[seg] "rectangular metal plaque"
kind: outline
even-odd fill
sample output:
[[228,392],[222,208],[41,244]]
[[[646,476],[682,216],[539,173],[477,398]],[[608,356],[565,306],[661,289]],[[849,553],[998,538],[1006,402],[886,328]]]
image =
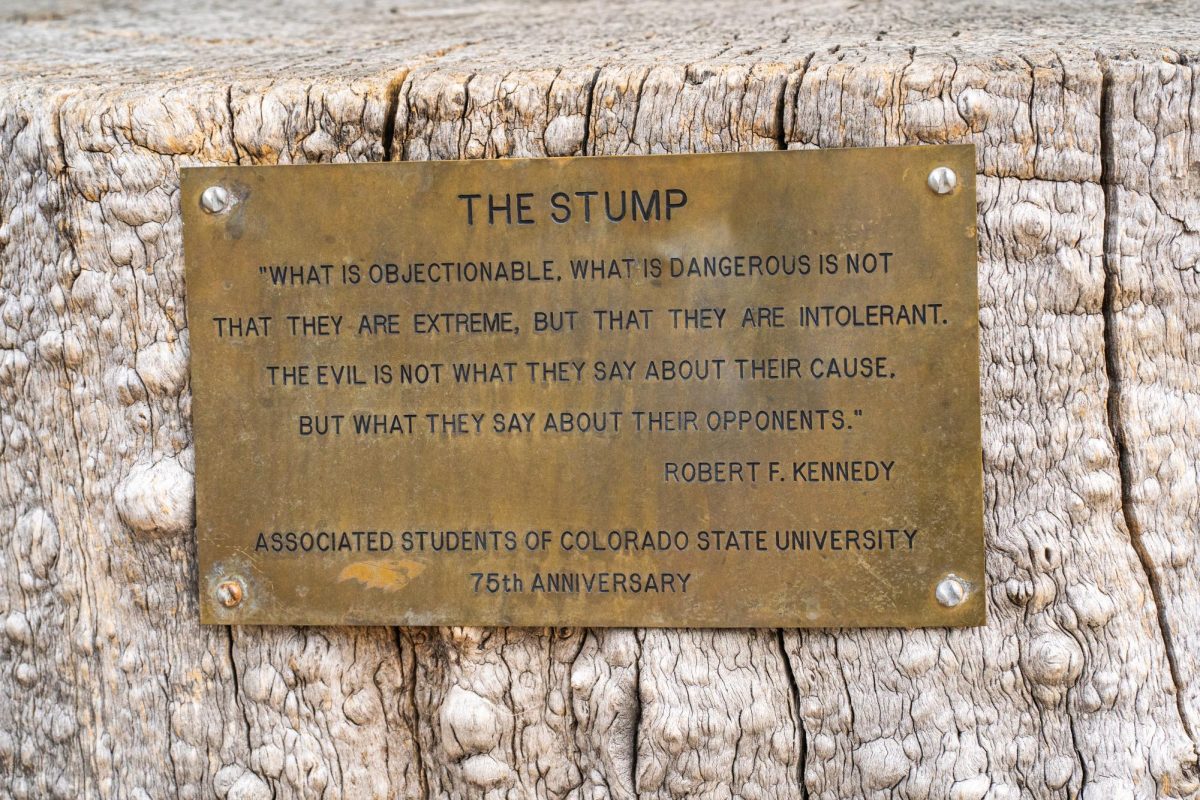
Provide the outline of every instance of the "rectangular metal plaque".
[[201,615],[204,623],[586,626],[956,626],[982,624],[985,616],[973,146],[799,152],[187,169],[182,179],[194,420]]

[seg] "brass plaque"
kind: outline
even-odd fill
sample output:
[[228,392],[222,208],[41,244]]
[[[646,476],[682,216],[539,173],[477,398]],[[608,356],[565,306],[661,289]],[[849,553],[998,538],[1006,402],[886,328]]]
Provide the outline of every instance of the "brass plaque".
[[983,624],[985,613],[973,146],[935,146],[798,152],[188,169],[182,179],[192,373],[201,610],[204,623],[585,626],[958,626]]

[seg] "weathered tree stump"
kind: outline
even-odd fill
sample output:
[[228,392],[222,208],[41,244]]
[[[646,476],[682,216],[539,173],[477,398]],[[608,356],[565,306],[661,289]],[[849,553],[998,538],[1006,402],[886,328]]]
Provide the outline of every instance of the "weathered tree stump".
[[[586,3],[582,4],[224,3],[217,14],[162,0],[125,0],[101,11],[20,0],[0,10],[0,611],[0,796],[18,798],[520,797],[568,798],[819,797],[994,798],[1195,796],[1200,725],[1200,489],[1200,5],[1065,3],[985,6],[952,0],[905,3]],[[977,144],[982,390],[990,617],[986,628],[948,631],[321,629],[199,627],[197,610],[188,352],[177,172],[181,166],[871,146],[947,142]]]

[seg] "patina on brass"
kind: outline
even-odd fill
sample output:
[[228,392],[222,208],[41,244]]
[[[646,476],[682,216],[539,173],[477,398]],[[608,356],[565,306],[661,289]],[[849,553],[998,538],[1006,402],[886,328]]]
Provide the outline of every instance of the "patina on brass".
[[[982,624],[985,616],[973,146],[667,156],[187,169],[182,180],[195,439],[201,613],[204,623],[597,626],[952,626]],[[831,362],[857,377],[828,377]],[[589,261],[581,279],[571,262]]]

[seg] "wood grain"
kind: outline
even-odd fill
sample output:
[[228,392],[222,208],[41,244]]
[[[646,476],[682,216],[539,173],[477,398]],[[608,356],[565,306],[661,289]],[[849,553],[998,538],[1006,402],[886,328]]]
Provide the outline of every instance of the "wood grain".
[[[1196,4],[894,2],[473,4],[272,2],[188,7],[168,2],[46,3],[19,0],[0,9],[0,557],[0,797],[124,797],[687,798],[700,797],[1115,798],[1196,796],[1200,695],[1200,572],[1195,553],[1200,520],[1200,111]],[[987,628],[958,631],[768,631],[201,628],[197,623],[188,357],[177,177],[180,166],[834,147],[970,141],[978,146],[983,418],[990,617]]]

